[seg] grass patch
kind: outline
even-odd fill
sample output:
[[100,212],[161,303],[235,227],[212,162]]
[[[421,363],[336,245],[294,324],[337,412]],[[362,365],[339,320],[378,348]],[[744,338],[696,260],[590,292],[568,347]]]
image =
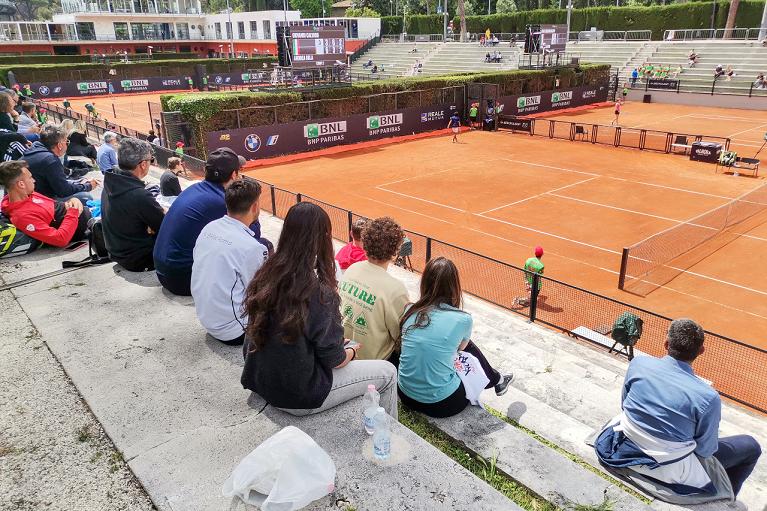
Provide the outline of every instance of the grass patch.
[[[485,404],[485,409],[493,415],[507,423],[523,431],[541,443],[561,454],[580,466],[590,471],[635,497],[645,503],[649,505],[652,501],[635,490],[618,480],[606,474],[580,457],[566,450],[543,437],[534,431],[520,424],[503,413],[490,407]],[[607,499],[597,507],[573,507],[574,511],[608,511],[612,509],[613,503]]]
[[122,464],[124,460],[121,453],[117,452],[113,452],[111,456],[109,462],[110,466],[109,469],[110,473],[115,473],[120,469]]
[[77,440],[82,443],[87,441],[93,438],[93,435],[88,425],[81,426],[76,432],[77,436]]
[[410,429],[445,454],[527,511],[560,511],[557,507],[533,493],[527,488],[496,469],[495,458],[488,460],[471,453],[426,420],[423,416],[400,405],[399,410],[399,422]]

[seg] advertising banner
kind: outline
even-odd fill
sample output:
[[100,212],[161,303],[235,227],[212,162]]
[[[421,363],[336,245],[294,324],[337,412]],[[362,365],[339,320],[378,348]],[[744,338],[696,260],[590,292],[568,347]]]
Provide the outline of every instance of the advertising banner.
[[532,126],[532,120],[528,119],[520,119],[506,115],[498,115],[498,129],[506,129],[514,131],[531,132]]
[[391,137],[432,131],[446,128],[451,112],[455,110],[461,111],[461,105],[439,105],[441,106],[407,108],[384,113],[366,114],[356,114],[341,118],[330,118],[212,132],[207,133],[207,147],[209,152],[219,147],[228,147],[249,160],[265,158],[306,151]]
[[649,78],[647,85],[647,89],[654,90],[671,90],[676,91],[679,84],[679,80],[669,79],[657,79]]
[[147,92],[177,90],[182,90],[188,88],[186,77],[149,77],[147,78],[129,79],[89,80],[36,83],[29,84],[37,99],[69,98],[108,95],[110,82],[114,93]]
[[608,94],[608,88],[606,84],[596,86],[580,87],[512,96],[504,96],[498,99],[499,107],[503,105],[502,111],[504,115],[522,116],[575,107],[606,101]]

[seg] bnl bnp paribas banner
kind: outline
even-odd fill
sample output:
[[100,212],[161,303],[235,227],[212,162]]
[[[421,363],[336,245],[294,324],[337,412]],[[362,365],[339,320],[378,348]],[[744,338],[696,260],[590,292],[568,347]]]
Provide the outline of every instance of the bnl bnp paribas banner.
[[383,113],[369,114],[357,114],[342,118],[331,118],[213,132],[207,134],[208,151],[223,147],[228,147],[249,160],[264,158],[380,139],[432,131],[446,128],[450,117],[453,111],[462,111],[458,105],[443,105],[439,106],[410,108]]
[[524,116],[544,112],[570,108],[606,101],[608,96],[608,85],[596,85],[570,89],[558,90],[511,96],[505,96],[498,99],[498,103],[504,105],[502,113],[506,115]]
[[187,77],[155,77],[132,79],[121,79],[51,82],[29,84],[38,99],[73,98],[106,95],[113,93],[119,94],[124,93],[149,92],[161,91],[184,90],[188,88]]

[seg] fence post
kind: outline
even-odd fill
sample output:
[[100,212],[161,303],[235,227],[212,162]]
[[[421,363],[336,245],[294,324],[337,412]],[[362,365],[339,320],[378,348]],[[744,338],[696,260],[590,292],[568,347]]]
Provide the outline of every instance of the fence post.
[[349,241],[351,242],[353,239],[351,233],[353,225],[353,214],[351,210],[347,211],[348,215],[348,223]]
[[431,258],[432,246],[432,239],[429,237],[427,237],[426,242],[426,248],[425,263],[429,262]]
[[276,204],[275,189],[274,185],[270,185],[271,204],[272,208],[272,215],[276,217]]
[[540,280],[541,276],[537,273],[532,273],[531,296],[530,303],[529,318],[529,322],[535,322],[537,313],[537,305],[538,297],[540,289]]
[[625,247],[622,251],[621,263],[619,277],[618,287],[620,290],[624,290],[625,281],[625,277],[628,259],[629,249]]
[[716,79],[715,77],[712,83],[711,94],[713,97],[715,88],[716,83]]
[[296,203],[300,203],[302,200],[302,195],[301,193],[297,193],[296,196]]

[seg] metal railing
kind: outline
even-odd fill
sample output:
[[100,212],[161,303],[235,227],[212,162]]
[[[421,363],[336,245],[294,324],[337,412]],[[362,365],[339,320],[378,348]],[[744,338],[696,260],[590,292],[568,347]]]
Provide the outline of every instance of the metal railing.
[[369,50],[381,41],[381,37],[378,35],[367,40],[361,47],[356,50],[349,56],[348,61],[350,65],[354,63],[359,57]]
[[[549,326],[569,334],[581,325],[609,336],[614,321],[625,312],[634,314],[643,320],[643,334],[636,347],[647,355],[661,356],[665,355],[664,343],[671,318],[547,277],[532,273],[510,264],[416,232],[405,230],[406,235],[412,243],[412,254],[404,260],[398,260],[398,264],[421,273],[430,259],[442,256],[451,259],[459,269],[464,291],[501,307],[530,321]],[[706,332],[706,353],[693,364],[697,374],[712,381],[715,387],[722,395],[756,410],[767,413],[767,351],[715,333]],[[352,224],[363,215],[302,194],[282,189],[263,181],[259,181],[264,190],[262,207],[276,217],[284,219],[291,206],[300,202],[312,202],[325,210],[330,218],[333,238],[347,243]]]
[[568,39],[572,42],[582,42],[593,41],[597,42],[606,41],[650,41],[652,37],[652,30],[607,31],[596,30],[598,31],[588,31],[570,32]]
[[681,41],[710,39],[739,40],[762,40],[767,38],[767,30],[758,28],[734,28],[732,29],[694,29],[668,30],[664,31],[663,38],[664,41]]

